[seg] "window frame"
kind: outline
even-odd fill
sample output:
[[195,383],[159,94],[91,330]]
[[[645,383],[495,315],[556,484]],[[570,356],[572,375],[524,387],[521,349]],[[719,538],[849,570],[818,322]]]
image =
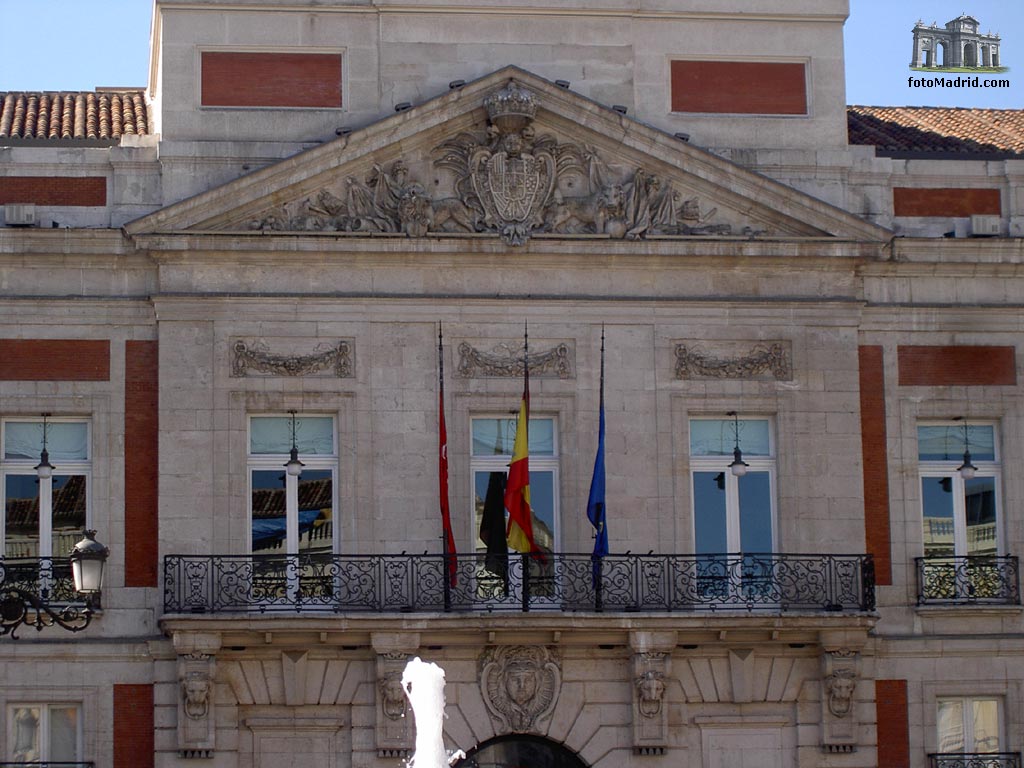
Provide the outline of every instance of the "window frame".
[[[963,459],[962,452],[950,459],[936,460],[924,460],[920,458],[921,446],[918,428],[941,426],[947,427],[959,433],[963,428],[963,421],[926,419],[917,421],[915,427],[915,438],[918,448],[918,485],[921,533],[922,537],[921,552],[926,559],[941,559],[947,555],[927,556],[925,552],[925,527],[926,513],[922,481],[926,479],[950,479],[954,524],[953,557],[969,557],[967,549],[968,544],[965,481],[957,470]],[[995,421],[971,421],[970,427],[991,427],[993,431],[993,460],[983,460],[972,456],[972,464],[977,467],[975,478],[992,478],[995,510],[996,556],[1003,556],[1006,551],[1006,545],[1003,516],[1002,489],[1002,469],[999,425]]]
[[[258,556],[262,553],[254,553],[252,548],[253,514],[253,473],[257,471],[270,471],[285,472],[284,464],[290,459],[289,452],[252,454],[252,423],[254,419],[269,418],[291,419],[291,414],[285,412],[247,413],[246,429],[246,555]],[[337,414],[317,411],[308,413],[296,413],[296,418],[331,418],[332,454],[298,454],[304,470],[331,471],[332,530],[331,535],[331,555],[340,552],[340,527],[338,523],[339,495],[338,481],[340,472],[338,421]],[[286,538],[283,550],[270,556],[297,556],[301,554],[299,550],[298,519],[292,524],[287,518],[287,502],[286,498]],[[299,484],[295,483],[296,502]],[[286,486],[286,497],[289,491]],[[295,510],[299,511],[296,503]]]
[[[479,536],[480,523],[476,511],[476,476],[478,472],[504,471],[507,477],[512,454],[474,455],[473,450],[473,425],[476,420],[497,419],[512,425],[510,434],[514,435],[518,416],[514,414],[485,411],[470,414],[468,421],[469,433],[469,497],[470,507],[469,523],[472,528],[469,539],[473,544],[473,551],[479,554],[487,550]],[[552,454],[529,454],[530,475],[540,472],[552,472],[552,552],[560,552],[562,539],[560,474],[561,442],[559,431],[559,418],[557,414],[543,412],[530,414],[530,422],[550,421],[552,426]]]
[[[1006,751],[1006,724],[1005,720],[1006,704],[1003,696],[993,694],[946,695],[940,694],[934,698],[936,753],[941,754],[976,754],[974,750],[967,750],[968,744],[975,745],[974,724],[972,715],[974,702],[995,701],[996,707],[998,732],[997,736],[998,742],[995,749],[990,754],[996,754]],[[962,707],[962,749],[956,752],[942,751],[942,737],[939,731],[940,722],[939,711],[943,702],[959,702]]]
[[[739,486],[739,478],[733,475],[729,468],[734,458],[732,451],[721,455],[694,455],[692,445],[692,424],[698,421],[731,421],[728,417],[712,415],[691,415],[687,421],[688,432],[687,445],[689,456],[689,477],[691,524],[691,533],[694,552],[697,551],[696,473],[719,472],[723,474],[726,498],[726,551],[718,554],[731,554],[743,552],[741,544],[742,537]],[[765,421],[768,428],[768,453],[763,455],[749,455],[743,451],[743,461],[749,465],[747,471],[766,473],[768,477],[771,533],[771,545],[769,553],[778,551],[777,455],[777,439],[775,433],[775,422],[773,417],[757,413],[737,416],[742,429],[743,421]],[[741,433],[739,445],[742,452],[743,445]]]
[[76,713],[75,722],[76,730],[74,763],[84,761],[85,737],[83,719],[84,703],[77,701],[40,701],[31,699],[24,701],[7,701],[5,712],[6,759],[13,760],[17,757],[14,753],[15,735],[14,713],[16,709],[39,708],[40,714],[38,729],[40,736],[39,740],[40,750],[36,760],[45,763],[54,761],[49,754],[52,748],[50,740],[50,709],[74,709]]
[[[7,476],[37,476],[36,466],[39,462],[39,457],[23,459],[6,459],[7,439],[7,424],[12,423],[32,423],[43,424],[43,418],[36,415],[4,416],[0,421],[0,509],[4,510],[0,518],[0,558],[7,557],[7,533],[6,529]],[[60,423],[80,423],[86,426],[86,458],[77,460],[55,459],[54,477],[81,476],[85,478],[85,529],[93,528],[93,426],[91,418],[79,416],[48,416],[45,421],[49,425]],[[45,521],[42,508],[39,517],[39,535],[36,559],[52,559],[65,557],[70,554],[53,553],[53,528],[52,477],[44,481],[51,484],[51,496],[49,516]],[[75,531],[76,540],[81,535],[81,531]]]

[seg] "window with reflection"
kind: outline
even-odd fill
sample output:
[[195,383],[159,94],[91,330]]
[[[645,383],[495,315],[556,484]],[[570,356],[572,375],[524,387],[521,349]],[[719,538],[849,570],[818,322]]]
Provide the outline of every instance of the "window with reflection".
[[88,420],[49,417],[45,423],[46,446],[53,469],[51,477],[41,478],[36,470],[44,445],[44,422],[42,418],[13,418],[2,421],[2,450],[0,462],[0,492],[3,496],[4,515],[1,535],[3,542],[2,553],[5,558],[52,558],[65,560],[85,529],[91,525],[89,497],[91,472],[90,427]]
[[[774,552],[774,482],[775,462],[769,419],[740,417],[736,422],[732,419],[691,419],[690,424],[690,456],[694,512],[694,533],[695,549],[698,554],[751,552],[756,553]],[[737,443],[742,452],[743,461],[749,465],[740,477],[731,470]]]
[[[487,579],[492,578],[495,595],[507,591],[507,585],[502,584],[508,573],[507,545],[505,536],[507,516],[503,500],[508,469],[511,461],[516,429],[516,416],[476,417],[471,420],[472,435],[470,465],[473,505],[473,534],[476,551],[484,556],[484,567],[480,582],[482,591],[488,589]],[[531,417],[529,422],[528,445],[530,476],[530,498],[534,541],[541,552],[556,552],[559,540],[558,521],[559,486],[558,481],[558,441],[556,420],[550,417]],[[530,560],[531,576],[542,580],[553,567],[553,560]],[[543,594],[548,587],[536,582],[533,594]]]
[[996,697],[944,697],[937,700],[937,751],[944,754],[971,753],[997,753],[1003,751],[1001,700]]
[[[999,522],[999,498],[1000,468],[995,425],[951,423],[920,424],[917,429],[923,524],[924,557],[931,558],[1002,555],[1002,539]],[[974,469],[973,477],[964,477],[959,468],[963,465],[965,452],[969,452]]]
[[296,483],[289,483],[285,465],[290,459],[293,420],[290,415],[251,416],[249,422],[249,447],[248,464],[250,495],[250,553],[257,555],[285,555],[331,553],[335,551],[336,530],[334,524],[338,459],[334,417],[303,414],[294,418],[295,445],[302,467]]
[[[774,484],[775,462],[771,423],[765,418],[739,416],[735,418],[696,418],[690,420],[690,455],[695,553],[698,557],[698,588],[705,599],[751,597],[759,590],[770,590],[771,559],[751,557],[755,554],[769,554],[775,551],[774,526]],[[745,465],[740,473],[733,471],[734,449],[739,446]]]
[[82,730],[79,706],[72,704],[27,704],[10,704],[7,709],[7,760],[16,763],[75,763],[82,760]]

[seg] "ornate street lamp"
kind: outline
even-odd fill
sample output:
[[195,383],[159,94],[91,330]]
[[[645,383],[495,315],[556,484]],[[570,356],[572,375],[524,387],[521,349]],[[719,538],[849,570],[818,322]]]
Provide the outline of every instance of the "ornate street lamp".
[[290,410],[291,420],[291,443],[290,458],[285,464],[287,475],[294,477],[300,477],[304,463],[299,460],[296,442],[296,410]]
[[17,639],[16,631],[24,624],[39,630],[55,625],[71,632],[83,631],[90,623],[94,614],[94,600],[101,590],[105,563],[109,553],[109,549],[94,539],[95,531],[87,530],[82,540],[76,544],[69,558],[73,575],[76,592],[85,598],[84,605],[51,606],[48,602],[49,588],[43,587],[38,595],[7,583],[4,563],[0,561],[0,636],[11,635],[12,639]]
[[43,413],[43,426],[42,447],[39,464],[34,467],[37,473],[38,478],[42,480],[47,480],[52,478],[53,471],[55,468],[49,461],[49,456],[47,448],[47,419],[50,413]]
[[974,478],[978,468],[972,464],[969,448],[969,439],[968,424],[966,418],[959,416],[956,420],[962,420],[962,425],[964,436],[965,451],[963,455],[963,462],[957,469],[957,471],[963,479],[968,480]]
[[743,459],[739,443],[739,436],[738,415],[736,411],[731,411],[726,414],[733,417],[734,421],[734,460],[729,464],[729,468],[732,474],[737,477],[743,477],[747,472],[749,465]]

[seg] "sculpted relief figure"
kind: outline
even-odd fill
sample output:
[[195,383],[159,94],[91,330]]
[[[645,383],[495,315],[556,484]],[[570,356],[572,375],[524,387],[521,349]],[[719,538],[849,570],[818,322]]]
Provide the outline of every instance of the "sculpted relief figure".
[[209,710],[209,697],[211,690],[211,683],[209,678],[206,674],[199,672],[190,672],[181,683],[184,700],[184,708],[188,717],[194,719],[200,719],[206,716]]
[[653,670],[649,670],[636,680],[639,709],[642,715],[646,717],[653,717],[660,712],[666,688],[663,675]]
[[534,728],[537,722],[550,714],[556,701],[560,683],[560,672],[556,658],[552,652],[543,647],[521,646],[503,646],[487,650],[481,660],[481,683],[484,701],[493,717],[501,721],[507,730],[515,732],[525,732]]
[[843,717],[850,713],[852,707],[853,695],[856,683],[855,673],[848,669],[839,669],[826,677],[826,688],[828,695],[828,702],[829,710],[835,717]]
[[379,685],[381,693],[382,708],[385,715],[392,720],[397,720],[404,716],[407,703],[407,699],[404,691],[399,673],[393,673],[379,680]]

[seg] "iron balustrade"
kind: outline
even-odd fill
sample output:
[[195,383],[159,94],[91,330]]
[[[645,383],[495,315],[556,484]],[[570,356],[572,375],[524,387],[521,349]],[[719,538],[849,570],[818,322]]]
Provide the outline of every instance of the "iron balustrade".
[[[470,612],[551,610],[600,612],[752,610],[781,611],[873,611],[875,606],[874,560],[868,555],[793,554],[656,555],[611,554],[596,562],[590,554],[545,553],[540,556],[511,553],[506,557],[481,554],[400,554],[368,555],[305,554],[292,556],[170,555],[164,558],[164,608],[167,613],[294,612]],[[455,562],[454,585],[447,576],[446,557]]]
[[934,753],[929,755],[929,768],[1021,768],[1021,758],[1020,753]]
[[94,762],[90,761],[82,762],[41,761],[27,762],[23,761],[13,762],[6,762],[0,761],[0,768],[23,768],[26,766],[34,766],[37,768],[94,768]]
[[37,596],[40,600],[53,604],[63,604],[82,603],[82,597],[75,591],[70,562],[67,558],[0,558],[0,591],[15,589]]
[[985,555],[981,556],[946,556],[915,559],[918,576],[918,604],[1000,604],[1015,605],[1020,603],[1018,557]]

